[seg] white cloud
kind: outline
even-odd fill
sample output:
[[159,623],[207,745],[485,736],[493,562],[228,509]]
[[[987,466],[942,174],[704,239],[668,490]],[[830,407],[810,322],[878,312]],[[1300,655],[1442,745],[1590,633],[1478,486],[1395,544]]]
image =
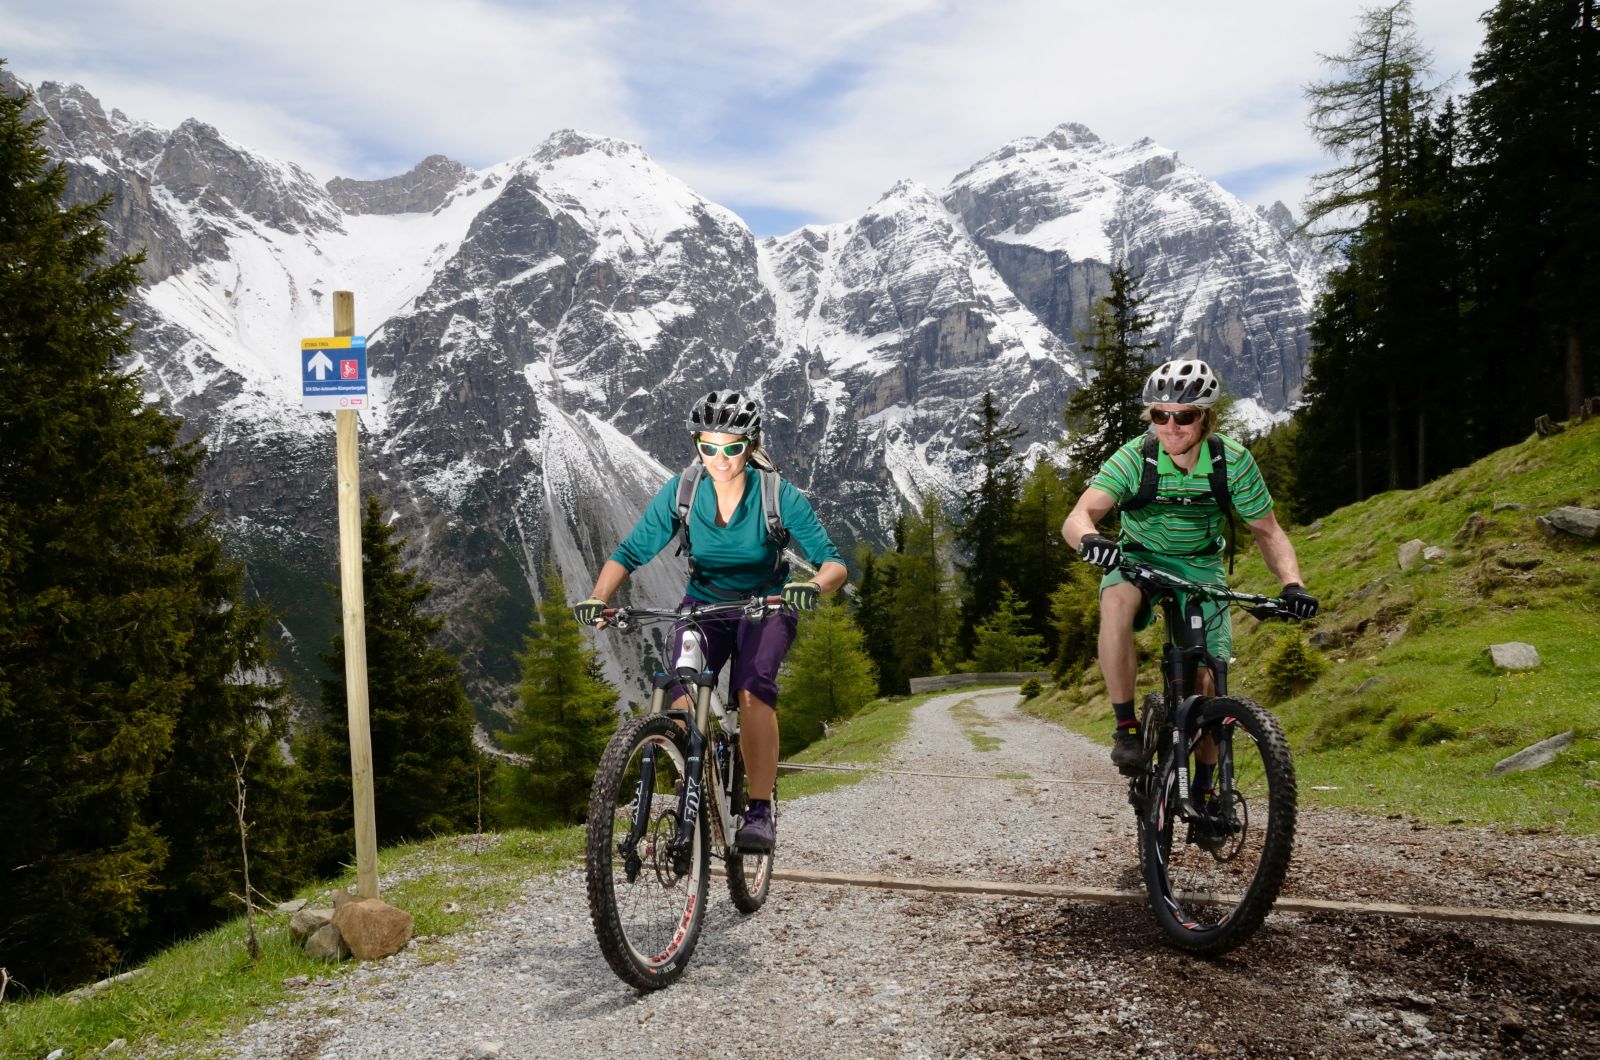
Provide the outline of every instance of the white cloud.
[[[1158,0],[1110,5],[1073,0],[817,0],[801,6],[726,0],[595,0],[581,5],[503,0],[344,0],[284,0],[272,5],[217,4],[212,0],[150,0],[138,5],[107,1],[0,0],[12,71],[25,80],[75,80],[131,115],[169,126],[195,115],[245,144],[300,163],[319,175],[385,176],[437,151],[479,167],[525,152],[556,128],[571,126],[637,141],[711,199],[794,209],[826,221],[848,220],[903,176],[935,186],[1009,140],[1077,120],[1114,143],[1150,136],[1213,178],[1227,177],[1253,204],[1280,198],[1298,210],[1307,174],[1326,164],[1305,129],[1304,85],[1327,74],[1317,55],[1342,51],[1356,29],[1360,5],[1349,0],[1226,0],[1213,4]],[[1465,73],[1482,28],[1460,0],[1413,0],[1419,37],[1438,56],[1438,74]]]

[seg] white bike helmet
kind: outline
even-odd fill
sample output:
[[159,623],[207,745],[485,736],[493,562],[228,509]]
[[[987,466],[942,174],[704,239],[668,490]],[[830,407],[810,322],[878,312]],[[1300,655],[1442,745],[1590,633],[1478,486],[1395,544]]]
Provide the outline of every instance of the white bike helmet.
[[1161,403],[1183,404],[1204,408],[1213,407],[1220,398],[1220,379],[1204,361],[1181,358],[1168,361],[1154,370],[1148,378],[1143,389],[1143,401],[1146,406]]
[[736,391],[713,392],[694,402],[687,418],[687,428],[694,433],[716,433],[749,436],[757,434],[761,426],[760,406],[757,402]]

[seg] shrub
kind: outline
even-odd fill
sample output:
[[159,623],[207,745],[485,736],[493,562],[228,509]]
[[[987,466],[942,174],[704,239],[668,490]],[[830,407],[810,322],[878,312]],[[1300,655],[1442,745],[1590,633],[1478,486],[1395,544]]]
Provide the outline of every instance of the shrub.
[[1038,678],[1030,678],[1022,684],[1020,691],[1023,699],[1031,699],[1036,697],[1042,693],[1042,684]]
[[1281,702],[1303,692],[1313,684],[1327,668],[1326,660],[1318,653],[1308,647],[1299,629],[1293,628],[1284,632],[1267,660],[1266,669],[1267,694],[1271,702]]

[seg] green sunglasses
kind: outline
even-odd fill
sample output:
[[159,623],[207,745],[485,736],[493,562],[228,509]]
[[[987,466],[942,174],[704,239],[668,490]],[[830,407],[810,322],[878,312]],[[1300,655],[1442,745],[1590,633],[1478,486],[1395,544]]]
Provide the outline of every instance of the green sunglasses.
[[703,457],[710,458],[716,456],[719,451],[727,457],[732,458],[744,454],[749,445],[748,439],[720,445],[699,440],[697,435],[697,444],[698,450]]

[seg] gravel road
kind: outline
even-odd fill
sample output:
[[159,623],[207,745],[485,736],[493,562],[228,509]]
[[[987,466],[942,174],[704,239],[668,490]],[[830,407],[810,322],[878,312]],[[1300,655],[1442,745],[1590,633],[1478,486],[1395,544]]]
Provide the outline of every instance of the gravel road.
[[[215,1055],[302,1060],[498,1057],[726,1057],[1367,1056],[1489,1057],[1522,1052],[1600,1056],[1600,935],[1337,915],[1273,915],[1251,944],[1220,960],[1198,961],[1168,949],[1144,906],[925,894],[776,882],[762,912],[741,917],[715,879],[704,932],[688,973],[669,989],[641,996],[615,979],[599,955],[588,918],[581,869],[532,882],[477,933],[423,941],[341,979],[314,983],[243,1031],[214,1043]],[[1132,814],[1103,747],[1016,712],[1016,693],[957,693],[925,702],[885,772],[841,790],[784,803],[780,820],[779,867],[902,876],[939,876],[1136,888]],[[1288,896],[1600,912],[1600,842],[1552,835],[1510,835],[1304,809]],[[915,773],[1025,776],[1030,779],[959,781]]]

